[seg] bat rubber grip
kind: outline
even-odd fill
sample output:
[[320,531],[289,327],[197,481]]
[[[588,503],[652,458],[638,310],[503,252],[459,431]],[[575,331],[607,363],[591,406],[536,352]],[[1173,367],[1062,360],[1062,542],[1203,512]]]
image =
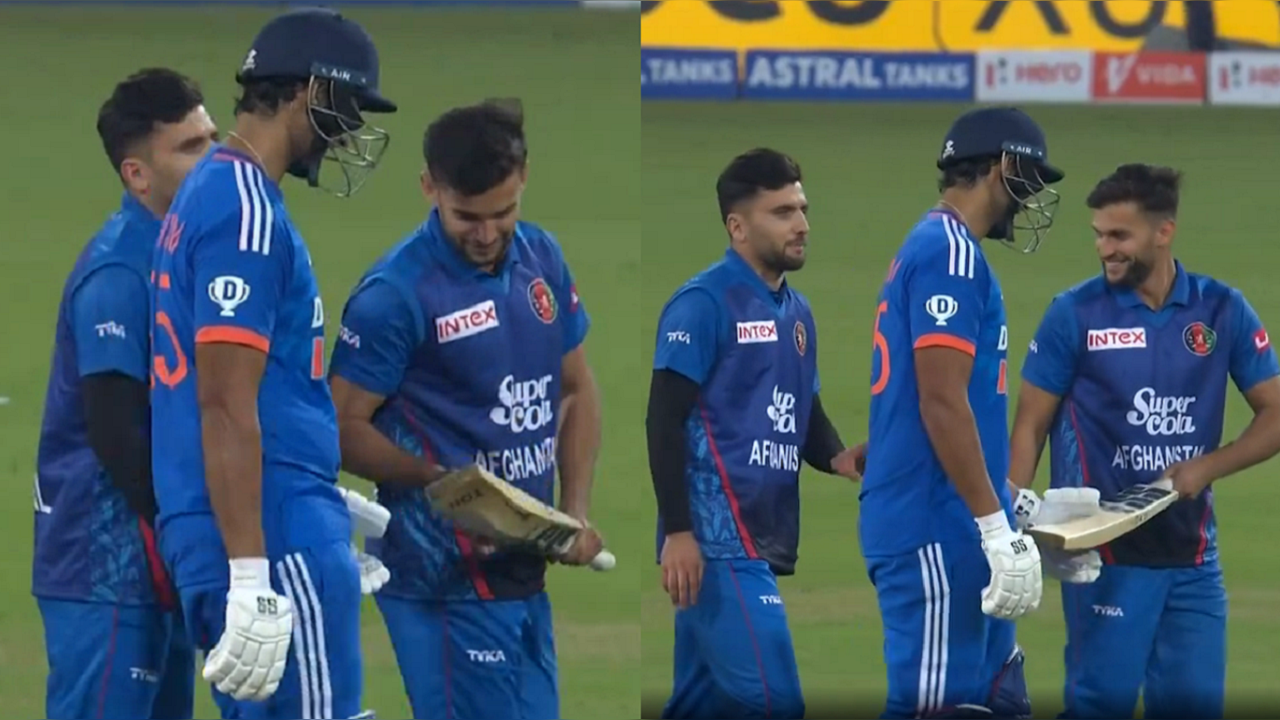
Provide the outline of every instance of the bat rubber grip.
[[612,570],[616,564],[616,558],[608,549],[602,549],[590,563],[591,569],[601,572]]

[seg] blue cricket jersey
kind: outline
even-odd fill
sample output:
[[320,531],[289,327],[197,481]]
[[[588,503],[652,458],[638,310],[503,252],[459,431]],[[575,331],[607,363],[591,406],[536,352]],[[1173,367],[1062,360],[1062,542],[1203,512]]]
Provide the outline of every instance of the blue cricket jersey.
[[937,209],[926,214],[908,235],[892,262],[879,296],[874,329],[867,461],[861,494],[860,535],[864,556],[889,556],[910,553],[932,542],[979,541],[979,532],[971,512],[947,476],[931,444],[919,408],[920,400],[913,351],[929,347],[951,347],[974,357],[968,392],[988,472],[1002,506],[1011,514],[1011,499],[1006,483],[1009,449],[1007,419],[1007,325],[1002,289],[979,243],[955,214]]
[[151,253],[161,222],[126,192],[120,208],[82,251],[62,291],[39,444],[35,490],[35,532],[32,587],[34,596],[50,599],[142,605],[168,601],[168,588],[162,574],[153,580],[152,570],[162,573],[151,528],[133,513],[88,444],[82,378],[101,373],[118,373],[146,382],[150,357],[147,334],[150,326],[147,283]]
[[[590,323],[559,245],[550,234],[534,224],[521,222],[498,272],[490,274],[467,261],[445,234],[437,210],[433,209],[427,221],[377,262],[360,281],[344,309],[341,332],[331,360],[331,373],[387,400],[372,418],[375,426],[402,449],[433,464],[453,469],[475,463],[550,505],[555,501],[556,449],[563,358],[583,343]],[[546,558],[527,551],[503,551],[483,558],[474,553],[467,537],[429,507],[421,490],[380,484],[376,498],[393,513],[385,538],[367,541],[366,548],[389,568],[392,580],[379,592],[400,597],[442,600],[507,599],[531,596],[544,588]]]
[[195,350],[203,342],[229,342],[257,349],[268,355],[259,391],[258,408],[263,448],[262,515],[268,554],[275,558],[288,550],[316,546],[351,538],[350,516],[335,486],[340,461],[336,417],[324,370],[324,313],[307,248],[286,212],[280,188],[248,157],[227,147],[215,146],[187,177],[166,216],[154,252],[152,293],[154,354],[152,395],[153,469],[161,546],[179,587],[226,580],[225,549],[213,515],[206,486]]
[[[1049,433],[1052,487],[1097,487],[1104,498],[1132,485],[1157,481],[1167,466],[1216,450],[1222,438],[1228,377],[1242,393],[1280,373],[1277,357],[1259,318],[1240,292],[1212,278],[1187,272],[1178,263],[1175,284],[1163,308],[1154,311],[1131,289],[1111,287],[1101,275],[1058,295],[1050,305],[1033,340],[1021,374],[1025,382],[1063,398]],[[1216,528],[1211,489],[1195,499],[1184,500],[1101,550],[1107,563],[1155,567],[1191,566],[1217,561]]]
[[[685,283],[665,305],[658,323],[653,369],[677,372],[700,385],[699,400],[685,424],[688,439],[686,476],[694,534],[706,559],[763,559],[778,575],[792,574],[799,554],[799,474],[813,400],[820,388],[817,367],[816,327],[807,298],[784,282],[777,291],[772,290],[735,250],[729,248],[722,259]],[[659,516],[657,550],[660,555],[665,533]]]

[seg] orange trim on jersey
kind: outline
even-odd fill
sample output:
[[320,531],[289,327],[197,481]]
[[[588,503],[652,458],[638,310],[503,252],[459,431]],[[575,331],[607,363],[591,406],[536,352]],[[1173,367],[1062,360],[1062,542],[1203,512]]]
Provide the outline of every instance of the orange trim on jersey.
[[267,338],[251,330],[230,326],[209,326],[198,331],[196,337],[196,344],[211,343],[225,343],[241,345],[253,348],[265,353],[269,351],[270,343]]
[[976,355],[975,345],[971,342],[946,333],[931,333],[920,336],[913,346],[916,350],[933,347],[945,347],[960,351],[972,356]]
[[159,276],[159,285],[161,289],[167,290],[171,288],[171,279],[169,273],[161,273]]

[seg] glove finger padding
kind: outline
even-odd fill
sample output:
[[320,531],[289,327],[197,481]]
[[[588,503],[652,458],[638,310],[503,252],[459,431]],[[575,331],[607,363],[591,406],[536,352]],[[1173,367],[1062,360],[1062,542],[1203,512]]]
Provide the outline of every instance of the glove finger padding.
[[1038,608],[1041,600],[1043,582],[1040,556],[1037,545],[1032,538],[1013,531],[1006,527],[1003,531],[990,534],[981,541],[990,569],[990,581],[982,593],[982,610],[986,615],[1006,619],[1014,619]]
[[344,488],[338,486],[338,491],[343,497],[352,518],[354,529],[356,533],[365,537],[380,538],[384,536],[391,517],[390,511],[378,503],[367,498],[358,492]]
[[1101,557],[1097,551],[1091,550],[1079,553],[1071,553],[1051,548],[1046,548],[1041,551],[1043,567],[1046,573],[1062,582],[1070,584],[1086,584],[1094,582],[1098,579],[1102,566]]
[[238,700],[260,701],[269,698],[278,688],[283,676],[293,632],[292,606],[289,600],[268,590],[231,589],[228,593],[224,631],[217,644],[207,657],[202,676],[221,692]]

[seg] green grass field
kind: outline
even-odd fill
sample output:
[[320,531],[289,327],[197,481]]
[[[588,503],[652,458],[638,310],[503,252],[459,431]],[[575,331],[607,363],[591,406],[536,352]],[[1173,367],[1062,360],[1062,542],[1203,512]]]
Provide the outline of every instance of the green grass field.
[[[523,97],[533,158],[525,215],[557,232],[578,278],[579,290],[596,323],[586,345],[605,395],[607,426],[595,497],[596,519],[621,561],[611,575],[553,569],[549,581],[556,606],[564,715],[581,718],[635,718],[640,688],[638,565],[648,549],[635,529],[643,523],[636,494],[643,489],[644,448],[634,442],[643,404],[644,342],[636,329],[640,318],[639,103],[634,74],[638,51],[636,15],[627,13],[445,11],[360,9],[348,13],[365,24],[381,48],[384,93],[400,102],[401,112],[384,120],[394,139],[380,169],[355,199],[339,200],[287,183],[291,212],[309,242],[330,316],[330,338],[346,294],[370,262],[420,222],[427,209],[418,189],[422,131],[444,109],[494,96]],[[0,706],[10,718],[42,716],[45,671],[40,620],[30,593],[31,480],[51,342],[61,285],[78,251],[117,204],[120,192],[94,131],[97,108],[117,81],[142,66],[169,65],[203,81],[210,109],[223,129],[230,129],[235,72],[269,11],[218,9],[1,8],[0,65],[7,68],[1,104],[11,169],[0,179],[0,211],[7,225],[0,234],[1,394],[11,400],[0,408],[0,475],[10,500],[0,505],[0,536],[9,548],[0,567]],[[388,719],[409,716],[402,685],[379,617],[370,603],[366,613],[367,705]],[[217,716],[201,689],[197,717]]]
[[[934,162],[946,127],[962,108],[947,105],[645,104],[643,108],[644,275],[643,332],[649,354],[660,305],[683,280],[718,257],[726,243],[713,199],[715,177],[734,154],[756,146],[771,146],[793,154],[803,166],[812,224],[809,264],[789,281],[811,298],[819,327],[824,401],[848,443],[865,437],[874,300],[890,261],[907,229],[936,198]],[[1217,109],[1043,107],[1028,109],[1047,129],[1053,160],[1068,173],[1056,226],[1039,253],[1025,257],[993,247],[987,253],[1000,276],[1008,305],[1011,365],[1018,368],[1034,328],[1052,295],[1098,271],[1084,198],[1092,184],[1123,161],[1170,163],[1188,172],[1176,250],[1190,268],[1220,277],[1243,289],[1265,321],[1280,322],[1280,288],[1275,281],[1280,254],[1273,218],[1274,189],[1267,172],[1280,160],[1273,112]],[[885,685],[878,611],[857,545],[857,487],[810,471],[803,476],[803,529],[798,574],[782,583],[811,717],[875,717],[881,707]],[[1275,464],[1223,481],[1218,493],[1222,551],[1231,603],[1228,717],[1273,717],[1280,706],[1273,655],[1280,618],[1278,613],[1280,561],[1265,535],[1273,525]],[[1041,610],[1020,625],[1037,717],[1053,717],[1061,707],[1063,627],[1057,585],[1051,585]],[[642,598],[644,717],[656,717],[671,683],[672,612],[654,567],[644,570]],[[1233,438],[1247,422],[1247,406],[1237,398],[1230,407],[1226,435]],[[644,521],[651,529],[654,503],[648,501]]]

